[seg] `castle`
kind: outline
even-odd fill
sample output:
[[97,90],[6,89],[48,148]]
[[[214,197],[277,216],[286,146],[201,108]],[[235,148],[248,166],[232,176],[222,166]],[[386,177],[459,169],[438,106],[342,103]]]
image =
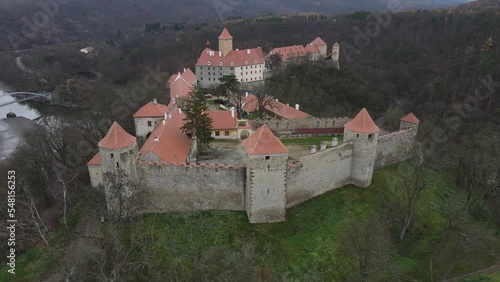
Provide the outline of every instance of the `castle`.
[[[305,57],[311,60],[316,61],[327,57],[327,45],[319,36],[314,40],[305,46],[297,45],[275,48],[265,57],[261,47],[243,50],[233,49],[233,37],[225,27],[218,38],[219,50],[215,50],[211,49],[210,43],[207,39],[206,47],[202,52],[198,59],[195,67],[195,71],[198,81],[199,86],[205,88],[216,86],[220,84],[219,78],[229,75],[234,75],[239,82],[244,83],[249,83],[262,82],[265,78],[266,65],[272,68],[272,56],[276,54],[283,63],[295,59]],[[333,45],[331,57],[334,64],[338,69],[339,66],[339,56],[340,48],[338,42]]]
[[[371,183],[373,170],[408,159],[418,130],[419,120],[411,113],[401,119],[400,131],[379,136],[380,130],[373,121],[366,109],[362,109],[354,118],[333,118],[319,119],[300,111],[298,105],[291,107],[276,100],[279,106],[268,109],[272,118],[253,122],[237,119],[233,110],[206,112],[213,118],[212,129],[214,137],[241,140],[241,148],[245,159],[238,163],[229,164],[197,162],[197,138],[182,132],[184,114],[178,104],[179,98],[187,96],[196,83],[197,77],[188,69],[169,78],[170,92],[170,104],[162,105],[153,100],[133,114],[136,136],[129,134],[116,121],[99,144],[99,152],[87,163],[92,186],[104,188],[109,211],[116,211],[115,197],[108,184],[110,175],[123,170],[126,182],[137,188],[119,192],[126,198],[142,198],[136,209],[136,213],[158,213],[176,211],[223,210],[246,211],[250,223],[263,223],[280,222],[286,220],[286,209],[329,191],[350,184],[360,187],[368,187]],[[344,140],[340,143],[335,136],[330,144],[322,143],[319,150],[314,146],[310,153],[297,159],[289,158],[289,150],[274,134],[328,133],[337,132],[343,130]],[[250,111],[255,110],[255,104],[250,95],[245,95],[246,102],[243,107]],[[144,140],[142,147],[138,148],[138,140]]]

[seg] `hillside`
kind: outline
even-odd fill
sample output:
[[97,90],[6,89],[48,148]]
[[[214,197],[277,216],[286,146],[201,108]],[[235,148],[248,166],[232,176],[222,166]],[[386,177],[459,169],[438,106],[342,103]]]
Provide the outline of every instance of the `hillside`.
[[[86,276],[92,281],[102,281],[109,270],[100,273],[98,267],[105,265],[113,267],[115,271],[130,281],[169,281],[174,277],[179,281],[279,281],[286,280],[309,281],[429,281],[429,260],[433,267],[432,275],[435,281],[462,275],[494,265],[499,259],[500,240],[497,230],[484,220],[490,217],[486,209],[478,209],[475,215],[466,215],[461,208],[466,196],[460,189],[435,172],[426,170],[426,177],[430,183],[422,196],[422,202],[416,214],[414,225],[405,242],[398,239],[406,196],[398,165],[375,171],[373,184],[365,189],[350,186],[332,191],[288,210],[286,223],[250,225],[243,212],[211,212],[177,213],[143,216],[121,226],[108,223],[89,227],[98,230],[85,240],[85,247],[92,252],[86,271],[73,272],[72,278],[78,280]],[[35,248],[19,258],[18,268],[25,270],[9,281],[31,281],[57,274],[57,258],[72,233],[82,236],[82,224],[91,222],[90,218],[97,217],[100,213],[93,200],[87,199],[70,216],[70,230],[60,228],[51,239],[53,252],[49,254],[44,246]],[[2,268],[0,280],[5,279],[6,271]],[[400,166],[409,169],[409,162]],[[364,262],[366,269],[360,267]],[[99,255],[104,251],[107,255]]]
[[[48,8],[50,17],[43,19],[44,10],[37,5],[38,1],[34,0],[0,0],[0,37],[12,39],[14,34],[18,36],[16,42],[21,40],[22,44],[9,44],[9,40],[1,40],[0,45],[0,50],[21,49],[30,48],[34,45],[43,45],[94,39],[106,39],[113,36],[120,30],[127,34],[136,29],[142,30],[147,22],[163,22],[167,23],[178,22],[194,23],[205,22],[217,22],[232,17],[251,17],[269,14],[293,14],[307,12],[329,14],[337,14],[363,10],[381,10],[388,9],[386,2],[381,0],[331,1],[322,0],[314,1],[299,0],[289,1],[282,0],[230,1],[189,0],[185,1],[153,0],[136,1],[130,0],[83,0],[65,1],[53,8]],[[468,0],[437,0],[417,1],[406,0],[400,1],[402,9],[420,9],[444,7],[466,2]],[[33,16],[41,12],[42,16],[37,20],[41,21],[40,28],[33,24]]]

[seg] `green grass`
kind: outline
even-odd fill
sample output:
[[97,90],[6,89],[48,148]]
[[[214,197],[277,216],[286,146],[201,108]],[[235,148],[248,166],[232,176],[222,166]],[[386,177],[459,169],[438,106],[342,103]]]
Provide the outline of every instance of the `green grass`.
[[[318,147],[321,142],[327,142],[327,146],[331,146],[332,138],[335,136],[316,136],[312,137],[291,138],[285,138],[281,140],[284,145],[318,145]],[[340,135],[336,136],[339,140],[339,144],[343,139],[343,135]]]
[[245,118],[252,120],[260,119],[260,117],[259,113],[255,112],[251,113],[249,113],[249,115]]
[[[217,211],[208,212],[176,213],[144,216],[132,227],[139,232],[150,227],[154,235],[150,251],[154,253],[159,266],[168,265],[180,258],[185,258],[188,265],[189,255],[195,255],[200,245],[204,249],[215,246],[227,250],[240,249],[245,242],[252,242],[259,251],[262,263],[270,267],[277,276],[287,276],[291,280],[304,281],[317,279],[324,280],[339,280],[342,274],[341,266],[343,259],[337,252],[340,242],[336,238],[345,225],[346,220],[362,218],[369,214],[380,213],[388,206],[395,208],[391,213],[396,219],[396,223],[403,216],[404,190],[401,184],[401,178],[396,176],[397,168],[393,166],[375,172],[372,186],[365,189],[352,186],[347,186],[322,195],[288,210],[286,223],[250,225],[244,212]],[[419,231],[409,235],[404,243],[399,241],[400,226],[393,226],[392,239],[397,247],[398,253],[393,259],[404,274],[422,280],[428,280],[429,259],[433,252],[433,246],[442,229],[448,224],[450,215],[463,207],[464,194],[453,185],[447,182],[436,172],[428,171],[432,184],[424,193],[412,229]],[[469,267],[467,263],[458,263],[451,275],[456,276],[495,264],[495,257],[472,257],[473,253],[469,259],[480,263]],[[471,222],[481,226],[471,218],[467,218]],[[499,247],[498,235],[494,242]],[[493,232],[484,229],[485,234]]]

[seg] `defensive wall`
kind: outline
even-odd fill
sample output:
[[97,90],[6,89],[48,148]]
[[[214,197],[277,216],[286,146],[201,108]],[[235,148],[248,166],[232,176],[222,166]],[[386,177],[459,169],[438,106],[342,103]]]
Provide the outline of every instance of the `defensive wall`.
[[186,164],[168,164],[157,162],[138,161],[137,166],[140,178],[146,190],[141,192],[145,198],[145,213],[157,213],[175,211],[218,210],[244,210],[244,198],[245,176],[246,170],[245,166],[233,165],[199,164],[194,163]]
[[[146,198],[146,206],[144,212],[153,213],[176,211],[216,210],[245,210],[245,195],[247,187],[247,170],[246,165],[198,164],[194,163],[186,164],[167,164],[159,162],[137,161],[137,172],[146,190],[142,192]],[[351,178],[353,143],[350,141],[301,158],[286,166],[286,209],[322,194],[351,183]],[[375,168],[380,168],[406,160],[412,155],[410,149],[415,137],[413,129],[407,129],[379,137]],[[252,175],[253,178],[260,175]]]
[[311,155],[303,157],[298,160],[300,165],[293,165],[288,168],[287,179],[287,191],[286,196],[287,202],[286,207],[288,208],[296,205],[336,188],[349,184],[351,173],[351,163],[353,146],[352,142],[347,142],[323,151],[319,151]]
[[407,129],[392,133],[381,136],[380,135],[378,140],[377,153],[374,168],[376,169],[385,167],[406,160],[411,157],[411,152],[412,146],[415,140],[416,131],[412,128]]
[[261,119],[253,120],[252,123],[258,127],[266,123],[270,129],[275,131],[292,132],[297,129],[304,128],[342,128],[352,118],[344,117],[338,117],[336,118],[318,118],[296,119],[291,119],[287,120],[281,119]]

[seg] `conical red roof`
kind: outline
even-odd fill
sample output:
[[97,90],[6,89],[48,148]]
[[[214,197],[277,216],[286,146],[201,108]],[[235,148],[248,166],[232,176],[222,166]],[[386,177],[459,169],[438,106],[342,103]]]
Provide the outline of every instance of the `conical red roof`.
[[249,155],[266,155],[275,154],[288,153],[288,150],[276,136],[272,132],[266,124],[264,124],[252,135],[248,138],[242,141],[243,145],[245,149]]
[[413,113],[409,113],[409,114],[401,118],[400,120],[403,121],[416,124],[420,123],[420,121]]
[[103,148],[112,149],[116,149],[126,147],[131,145],[136,142],[136,138],[128,133],[115,121],[112,125],[105,137],[98,143],[99,147]]
[[344,127],[353,132],[366,134],[370,134],[374,133],[379,132],[379,128],[373,121],[371,117],[367,111],[366,108],[363,108],[354,119],[347,123],[346,123]]
[[228,28],[224,28],[222,32],[219,37],[219,39],[231,39],[234,37],[232,37],[227,29]]

